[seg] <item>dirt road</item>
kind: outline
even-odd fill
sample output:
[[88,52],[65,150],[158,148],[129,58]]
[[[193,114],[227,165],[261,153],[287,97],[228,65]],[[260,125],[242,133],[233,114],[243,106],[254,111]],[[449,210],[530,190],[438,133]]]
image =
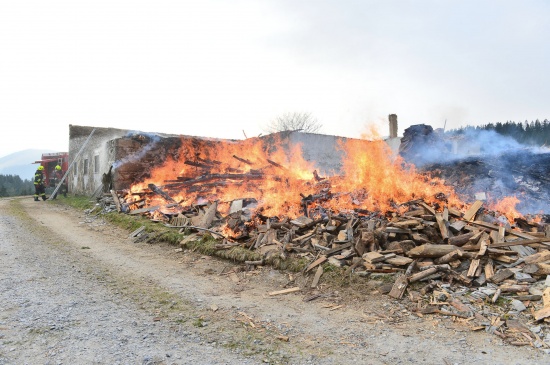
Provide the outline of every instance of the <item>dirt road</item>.
[[269,292],[303,284],[303,278],[267,268],[246,272],[235,270],[235,265],[191,252],[176,252],[174,245],[131,243],[127,232],[106,223],[99,217],[86,215],[54,201],[35,202],[30,198],[0,199],[0,364],[365,364],[549,364],[550,356],[538,349],[505,345],[497,336],[469,330],[467,326],[444,318],[430,317],[419,318],[397,302],[375,293],[351,302],[336,290],[326,292],[317,300],[306,302],[302,292],[270,297]]

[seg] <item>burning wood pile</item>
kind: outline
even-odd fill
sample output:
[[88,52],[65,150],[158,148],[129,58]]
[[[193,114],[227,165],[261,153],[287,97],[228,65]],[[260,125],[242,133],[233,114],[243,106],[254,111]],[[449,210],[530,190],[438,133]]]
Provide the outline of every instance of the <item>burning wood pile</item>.
[[540,284],[550,272],[550,226],[535,218],[523,217],[508,206],[508,211],[493,211],[490,203],[479,200],[464,204],[454,191],[441,180],[417,173],[414,168],[391,156],[382,142],[359,143],[352,141],[342,147],[345,153],[342,174],[324,177],[304,161],[298,149],[293,151],[291,159],[256,142],[243,146],[227,145],[218,150],[206,152],[184,147],[178,161],[170,161],[151,172],[150,180],[135,185],[128,191],[113,192],[111,197],[120,212],[145,215],[174,229],[208,232],[219,241],[216,248],[220,250],[240,247],[257,252],[259,259],[249,265],[261,265],[293,256],[308,260],[304,273],[312,276],[310,288],[318,287],[325,263],[344,268],[346,273],[366,276],[395,274],[395,281],[385,292],[394,299],[408,298],[418,314],[437,313],[469,321],[516,344],[531,344],[540,339],[537,334],[513,322],[502,321],[500,315],[488,312],[483,303],[496,303],[501,296],[513,300],[515,313],[519,315],[529,306],[534,321],[550,319],[550,289]]

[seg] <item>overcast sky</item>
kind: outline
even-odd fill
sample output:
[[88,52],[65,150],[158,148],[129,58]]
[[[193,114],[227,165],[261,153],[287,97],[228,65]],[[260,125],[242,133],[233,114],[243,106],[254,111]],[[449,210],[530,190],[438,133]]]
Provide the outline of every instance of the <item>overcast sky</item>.
[[358,138],[370,123],[377,125],[382,134],[387,134],[387,115],[398,114],[400,136],[407,126],[421,123],[450,128],[496,122],[550,119],[550,2],[542,0],[448,1],[293,0],[99,1],[31,1],[0,1],[0,118],[3,128],[0,146],[0,156],[30,148],[67,151],[69,124],[224,138],[241,138],[259,135],[270,120],[286,112],[309,112],[323,124],[323,133]]

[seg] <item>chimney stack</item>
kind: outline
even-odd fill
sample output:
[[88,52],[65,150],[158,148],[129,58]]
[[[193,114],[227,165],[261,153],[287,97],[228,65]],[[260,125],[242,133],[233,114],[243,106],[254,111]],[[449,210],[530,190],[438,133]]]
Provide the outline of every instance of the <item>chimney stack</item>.
[[397,115],[395,114],[390,114],[388,118],[389,118],[389,124],[390,138],[397,138],[398,124],[397,119]]

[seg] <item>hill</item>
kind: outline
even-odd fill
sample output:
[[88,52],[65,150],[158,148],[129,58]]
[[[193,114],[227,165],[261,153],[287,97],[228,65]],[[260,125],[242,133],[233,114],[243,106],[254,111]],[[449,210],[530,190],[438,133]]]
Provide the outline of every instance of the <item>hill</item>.
[[42,153],[52,153],[57,151],[34,149],[22,150],[0,158],[0,175],[18,175],[23,180],[32,180],[35,171],[37,167],[37,164],[33,164],[33,161],[40,160]]

